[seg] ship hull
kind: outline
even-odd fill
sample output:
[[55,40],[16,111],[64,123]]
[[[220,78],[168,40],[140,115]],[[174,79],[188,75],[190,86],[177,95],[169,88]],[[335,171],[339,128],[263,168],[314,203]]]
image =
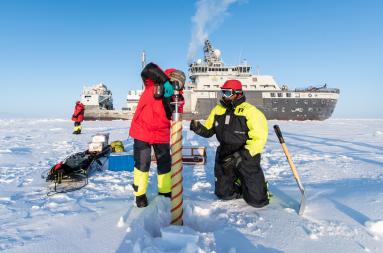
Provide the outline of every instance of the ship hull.
[[85,106],[84,120],[88,121],[103,120],[129,120],[133,118],[133,113],[127,111],[121,110],[112,110],[100,109],[96,107],[92,106]]
[[[307,120],[318,120],[320,121],[328,119],[332,114],[335,108],[338,98],[338,93],[330,92],[327,93],[323,92],[318,93],[312,92],[284,92],[284,94],[290,93],[290,97],[286,97],[283,95],[273,98],[268,95],[272,92],[266,91],[246,91],[245,93],[247,101],[255,106],[264,113],[267,119],[272,120],[296,120],[300,121]],[[211,110],[219,103],[221,92],[210,92],[209,97],[201,98],[197,98],[194,111],[190,105],[184,109],[184,119],[196,119],[201,120],[207,118]],[[192,96],[196,94],[189,94]]]
[[[317,120],[321,121],[330,118],[335,108],[339,96],[339,92],[302,92],[286,91],[282,92],[268,91],[245,91],[247,102],[255,106],[264,113],[268,120],[295,120],[299,121],[310,120]],[[204,92],[202,95],[197,92],[184,91],[185,102],[183,119],[188,120],[194,119],[199,120],[207,119],[212,109],[218,104],[221,97],[221,93],[217,91]],[[130,111],[118,110],[108,110],[85,106],[85,120],[131,120],[134,114]],[[270,97],[271,93],[281,94],[281,97]],[[286,97],[287,93],[291,97]]]

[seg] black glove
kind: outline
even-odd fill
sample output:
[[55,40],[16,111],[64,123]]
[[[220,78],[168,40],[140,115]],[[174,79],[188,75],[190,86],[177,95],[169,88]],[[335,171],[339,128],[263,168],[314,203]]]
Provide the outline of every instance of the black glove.
[[190,125],[190,130],[196,133],[197,133],[197,132],[200,128],[199,123],[200,125],[199,121],[193,120],[191,120]]
[[238,151],[230,155],[225,157],[221,160],[221,164],[224,171],[232,170],[236,168],[242,160],[242,158]]
[[172,114],[174,110],[173,106],[171,104],[171,97],[167,98],[163,97],[162,100],[163,105],[165,110],[166,115],[168,120],[171,120],[172,118]]

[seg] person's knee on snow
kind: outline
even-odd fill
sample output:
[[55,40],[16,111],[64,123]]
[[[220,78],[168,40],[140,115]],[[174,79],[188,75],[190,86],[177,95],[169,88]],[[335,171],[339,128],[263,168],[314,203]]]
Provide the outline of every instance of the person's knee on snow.
[[228,200],[238,198],[240,194],[238,192],[235,187],[234,183],[237,177],[233,167],[224,166],[221,159],[220,158],[220,154],[218,151],[216,154],[216,158],[214,171],[215,179],[215,194],[219,199]]
[[260,165],[261,156],[262,155],[258,154],[252,157],[247,150],[244,150],[243,153],[244,158],[238,168],[238,172],[242,179],[241,184],[243,193],[243,197],[246,202],[250,205],[256,207],[263,207],[269,203],[268,199],[267,188],[264,175]]

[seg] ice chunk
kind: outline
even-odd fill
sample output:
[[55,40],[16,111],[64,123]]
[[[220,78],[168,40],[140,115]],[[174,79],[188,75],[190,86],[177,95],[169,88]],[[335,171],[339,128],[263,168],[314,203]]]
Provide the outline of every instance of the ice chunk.
[[161,233],[163,240],[172,245],[182,247],[188,244],[189,243],[194,243],[194,244],[198,242],[199,236],[196,231],[195,232],[192,228],[185,226],[181,226],[169,225],[171,226],[161,228]]
[[383,220],[379,220],[374,222],[372,221],[367,221],[365,224],[369,231],[376,236],[383,238]]

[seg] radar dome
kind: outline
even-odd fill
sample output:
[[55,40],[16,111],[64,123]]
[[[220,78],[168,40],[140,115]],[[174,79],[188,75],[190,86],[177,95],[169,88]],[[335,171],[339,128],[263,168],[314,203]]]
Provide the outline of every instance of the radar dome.
[[221,51],[218,49],[214,49],[214,56],[218,58],[221,56]]
[[197,59],[196,63],[199,65],[203,64],[202,63],[202,59]]

